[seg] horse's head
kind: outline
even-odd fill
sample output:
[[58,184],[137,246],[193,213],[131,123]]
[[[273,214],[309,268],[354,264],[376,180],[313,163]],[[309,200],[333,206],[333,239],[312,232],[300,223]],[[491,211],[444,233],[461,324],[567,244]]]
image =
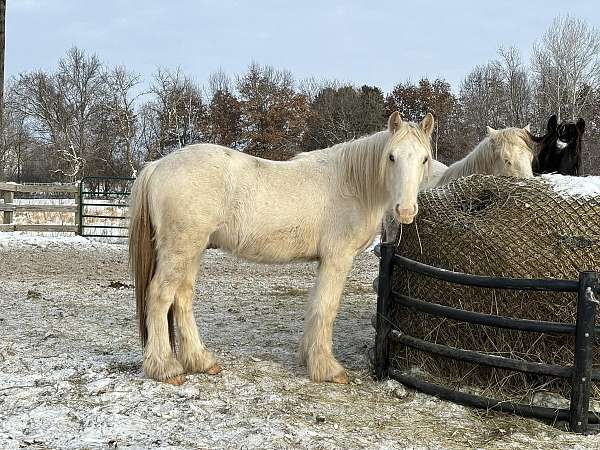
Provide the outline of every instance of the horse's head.
[[557,139],[556,144],[557,148],[562,149],[566,148],[568,146],[576,146],[584,133],[585,129],[585,122],[583,118],[579,118],[576,123],[564,121],[558,126],[556,131]]
[[533,178],[532,163],[534,156],[533,146],[535,145],[530,132],[530,126],[528,125],[524,128],[507,128],[499,130],[495,130],[487,126],[488,136],[494,149],[493,174],[523,178]]
[[580,118],[575,122],[570,122],[564,121],[559,124],[556,115],[552,115],[548,121],[546,134],[534,139],[538,142],[539,152],[537,159],[536,173],[548,173],[557,172],[564,175],[579,175],[580,167],[581,140],[585,130],[585,123],[584,119]]
[[412,223],[418,211],[417,198],[420,184],[426,171],[430,174],[431,168],[431,151],[430,140],[433,129],[434,119],[429,112],[420,124],[402,121],[400,114],[396,111],[390,115],[388,122],[388,130],[391,135],[386,146],[384,156],[386,188],[390,197],[395,217],[400,223],[407,224]]

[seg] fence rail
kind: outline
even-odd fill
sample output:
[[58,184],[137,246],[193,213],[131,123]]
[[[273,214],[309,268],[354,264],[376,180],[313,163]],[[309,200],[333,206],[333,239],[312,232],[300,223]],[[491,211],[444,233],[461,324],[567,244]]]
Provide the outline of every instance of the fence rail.
[[[128,217],[126,213],[130,185],[133,179],[128,177],[85,177],[81,182],[69,184],[19,184],[7,182],[0,182],[0,232],[26,231],[41,232],[61,232],[74,233],[90,237],[104,237],[117,238],[126,237],[127,223]],[[20,193],[31,194],[65,194],[68,198],[73,199],[73,204],[64,205],[58,204],[24,204],[15,202],[15,195]],[[18,223],[17,216],[25,213],[59,213],[68,215],[67,223],[58,224],[52,223],[30,224]],[[104,212],[102,208],[111,208],[114,215]],[[118,234],[113,233],[116,229]]]
[[[0,211],[2,214],[2,222],[0,225],[0,231],[6,232],[17,231],[52,232],[77,232],[80,219],[79,214],[79,206],[80,200],[79,187],[78,183],[68,184],[18,184],[14,183],[0,182],[0,197],[4,200],[0,205]],[[73,214],[72,223],[66,224],[17,224],[15,215],[28,212],[57,213]],[[45,204],[23,204],[15,203],[15,193],[33,193],[54,194],[61,193],[66,194],[74,200],[74,204],[67,205]]]
[[[589,410],[591,381],[600,380],[600,371],[592,370],[593,350],[596,332],[595,322],[597,301],[594,297],[600,290],[598,274],[594,272],[581,272],[578,280],[557,280],[519,279],[471,275],[433,267],[395,254],[394,243],[383,243],[376,247],[375,252],[380,258],[379,276],[373,284],[378,296],[377,305],[375,355],[374,365],[377,378],[391,377],[422,392],[464,405],[551,420],[568,420],[571,430],[578,433],[588,433],[591,429],[590,424],[599,424],[599,416]],[[460,392],[404,373],[390,366],[390,345],[391,341],[431,354],[476,364],[545,376],[565,378],[571,381],[570,409],[558,409],[514,403]],[[391,311],[392,305],[419,310],[425,313],[463,322],[529,332],[558,333],[575,335],[575,356],[573,366],[569,367],[523,361],[505,357],[488,355],[479,352],[446,346],[410,336],[394,328]],[[395,292],[392,287],[392,277],[395,266],[429,277],[440,279],[450,283],[496,289],[577,292],[577,319],[575,324],[527,320],[473,312],[436,304]]]

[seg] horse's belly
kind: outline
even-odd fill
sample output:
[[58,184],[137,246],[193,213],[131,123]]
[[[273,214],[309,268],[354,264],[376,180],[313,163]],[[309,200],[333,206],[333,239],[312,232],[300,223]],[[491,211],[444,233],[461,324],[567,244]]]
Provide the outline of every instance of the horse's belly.
[[242,258],[256,262],[269,263],[284,263],[294,261],[314,260],[318,258],[318,240],[316,236],[308,236],[293,226],[288,229],[270,230],[260,230],[250,233],[226,233],[221,230],[212,235],[210,241],[211,246],[220,248]]

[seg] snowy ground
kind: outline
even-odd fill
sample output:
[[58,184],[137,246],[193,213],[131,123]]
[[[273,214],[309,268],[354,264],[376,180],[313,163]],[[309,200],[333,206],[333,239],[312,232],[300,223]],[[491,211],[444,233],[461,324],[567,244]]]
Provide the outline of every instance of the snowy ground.
[[369,321],[376,302],[370,286],[377,269],[376,257],[367,252],[358,258],[349,280],[335,331],[335,352],[350,371],[352,384],[345,386],[311,383],[294,355],[302,327],[303,303],[315,269],[310,263],[276,267],[245,263],[216,251],[207,251],[196,304],[196,315],[206,342],[217,354],[225,370],[218,376],[192,375],[181,388],[144,379],[124,246],[94,243],[81,238],[41,238],[0,233],[0,449],[21,448],[342,448],[584,448],[600,446],[600,436],[579,437],[531,420],[472,410],[409,391],[392,382],[381,383],[371,380],[366,354],[375,337]]

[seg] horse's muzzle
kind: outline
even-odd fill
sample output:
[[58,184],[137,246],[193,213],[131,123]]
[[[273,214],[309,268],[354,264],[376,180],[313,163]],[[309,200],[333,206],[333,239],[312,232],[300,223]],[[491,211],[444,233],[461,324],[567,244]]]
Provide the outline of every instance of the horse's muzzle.
[[411,224],[414,220],[414,219],[418,212],[418,207],[416,204],[411,208],[401,208],[398,203],[395,208],[395,213],[397,221],[402,224]]

